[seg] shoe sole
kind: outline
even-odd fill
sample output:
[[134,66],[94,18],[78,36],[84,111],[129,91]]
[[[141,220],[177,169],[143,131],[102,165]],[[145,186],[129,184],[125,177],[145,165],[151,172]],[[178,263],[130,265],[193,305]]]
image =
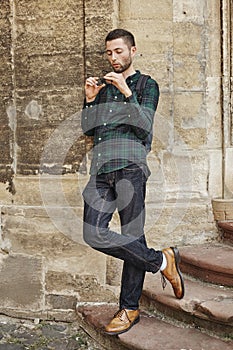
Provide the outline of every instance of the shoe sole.
[[140,321],[140,316],[138,316],[133,322],[132,321],[130,325],[127,329],[117,332],[111,332],[103,331],[104,334],[109,335],[116,335],[116,336],[124,333],[128,331],[136,324]]
[[182,299],[184,296],[184,282],[182,274],[179,268],[179,264],[181,260],[180,256],[179,251],[177,248],[173,247],[171,247],[172,250],[174,254],[175,260],[176,269],[180,278],[181,281],[182,293],[180,297],[176,297],[179,299]]

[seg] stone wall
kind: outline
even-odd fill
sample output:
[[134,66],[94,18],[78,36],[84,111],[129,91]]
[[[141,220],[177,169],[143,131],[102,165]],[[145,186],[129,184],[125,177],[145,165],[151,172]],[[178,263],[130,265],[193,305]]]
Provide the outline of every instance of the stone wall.
[[8,165],[12,163],[12,153],[10,147],[11,141],[12,143],[13,133],[8,123],[8,119],[6,111],[6,106],[12,102],[13,89],[12,74],[11,46],[11,26],[9,17],[10,11],[10,5],[9,1],[5,1],[1,3],[0,21],[1,29],[1,36],[0,45],[1,49],[0,54],[1,58],[0,73],[1,78],[0,91],[0,102],[1,124],[0,156],[0,181],[6,181],[7,179],[11,179],[11,169],[8,169]]
[[221,63],[221,22],[220,15],[221,5],[220,1],[175,1],[155,2],[140,3],[132,1],[120,1],[120,20],[121,26],[131,28],[138,40],[139,54],[137,60],[138,67],[155,77],[159,83],[161,91],[161,97],[154,127],[155,134],[151,161],[152,173],[148,195],[148,235],[153,244],[168,244],[172,243],[183,244],[194,243],[202,240],[214,238],[216,233],[213,221],[210,198],[222,196],[222,138]]
[[0,204],[1,208],[0,225],[0,270],[2,282],[0,286],[0,312],[18,316],[65,318],[67,313],[69,320],[74,314],[74,306],[77,301],[90,301],[115,300],[114,292],[103,289],[106,279],[106,261],[82,242],[82,203],[81,192],[87,178],[78,171],[91,141],[83,137],[80,126],[80,112],[83,102],[83,87],[86,76],[95,72],[97,67],[101,71],[108,68],[103,60],[103,39],[109,27],[113,26],[118,15],[115,1],[91,1],[3,0],[1,4],[0,20],[1,32],[1,52],[0,69],[1,73],[0,98],[1,102],[0,109],[1,144],[0,153]]
[[[1,208],[0,253],[0,312],[13,315],[46,318],[50,317],[72,319],[75,302],[91,302],[114,301],[119,283],[121,263],[92,250],[82,242],[82,191],[88,178],[89,157],[87,153],[92,140],[83,137],[80,127],[80,111],[82,106],[84,80],[89,75],[101,75],[109,68],[102,53],[106,33],[117,26],[127,28],[135,34],[138,50],[135,67],[155,78],[159,83],[161,96],[155,120],[152,151],[149,156],[149,163],[152,173],[148,182],[146,234],[149,244],[157,248],[175,244],[182,245],[199,243],[215,239],[217,232],[211,206],[211,198],[223,196],[225,178],[229,195],[232,191],[231,161],[232,141],[231,114],[223,107],[231,97],[231,87],[224,103],[222,96],[223,81],[229,86],[232,69],[226,70],[223,80],[222,61],[224,40],[221,36],[223,8],[231,4],[226,0],[175,0],[139,2],[135,0],[82,0],[55,1],[39,0],[5,0],[1,2],[0,21],[1,31],[0,71],[1,75],[0,96],[0,204]],[[112,227],[118,230],[118,218],[115,214]],[[233,32],[224,28],[226,37]],[[226,164],[222,161],[226,153]],[[231,53],[231,45],[226,51]]]

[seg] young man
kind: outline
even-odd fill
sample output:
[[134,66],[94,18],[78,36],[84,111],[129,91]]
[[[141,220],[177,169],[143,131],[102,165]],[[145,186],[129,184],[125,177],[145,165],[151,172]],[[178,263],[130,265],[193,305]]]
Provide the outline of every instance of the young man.
[[[82,116],[82,127],[85,134],[94,137],[93,157],[90,172],[90,179],[83,193],[84,201],[84,240],[93,248],[104,253],[123,260],[123,266],[119,310],[114,316],[112,320],[105,328],[106,333],[112,335],[120,334],[127,331],[139,321],[139,301],[142,291],[145,272],[155,273],[159,271],[172,285],[176,298],[181,299],[184,295],[184,283],[179,267],[179,253],[177,249],[172,247],[159,251],[147,247],[144,231],[145,215],[145,202],[146,182],[150,173],[147,163],[146,158],[150,146],[154,115],[157,107],[159,96],[159,89],[156,81],[149,77],[140,99],[136,90],[137,82],[142,73],[134,69],[133,62],[136,52],[134,36],[128,31],[121,29],[115,29],[108,34],[105,41],[107,58],[113,70],[104,76],[104,83],[101,83],[99,77],[89,77],[85,84],[85,99]],[[113,231],[108,227],[115,209],[119,213],[121,228],[121,234]]]

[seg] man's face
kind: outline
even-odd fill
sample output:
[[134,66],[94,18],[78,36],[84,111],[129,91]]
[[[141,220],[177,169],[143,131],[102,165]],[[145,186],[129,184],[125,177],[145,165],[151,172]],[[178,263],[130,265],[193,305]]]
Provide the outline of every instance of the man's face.
[[112,40],[106,42],[106,53],[109,61],[113,69],[116,73],[121,73],[125,71],[131,66],[132,62],[132,60],[136,51],[136,47],[132,46],[134,47],[129,48],[122,38]]

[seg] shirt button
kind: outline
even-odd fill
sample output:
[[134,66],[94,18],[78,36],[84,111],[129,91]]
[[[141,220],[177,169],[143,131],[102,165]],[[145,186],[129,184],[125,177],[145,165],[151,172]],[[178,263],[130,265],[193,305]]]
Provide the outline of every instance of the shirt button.
[[99,153],[98,155],[100,158],[101,154],[101,153]]
[[128,102],[124,101],[124,105],[125,104]]
[[108,124],[106,122],[102,125],[106,126]]
[[129,119],[131,116],[132,115],[128,115]]
[[116,99],[117,99],[117,96],[113,97]]
[[103,138],[99,137],[98,140],[101,140]]
[[110,109],[109,112],[112,113],[112,109]]

